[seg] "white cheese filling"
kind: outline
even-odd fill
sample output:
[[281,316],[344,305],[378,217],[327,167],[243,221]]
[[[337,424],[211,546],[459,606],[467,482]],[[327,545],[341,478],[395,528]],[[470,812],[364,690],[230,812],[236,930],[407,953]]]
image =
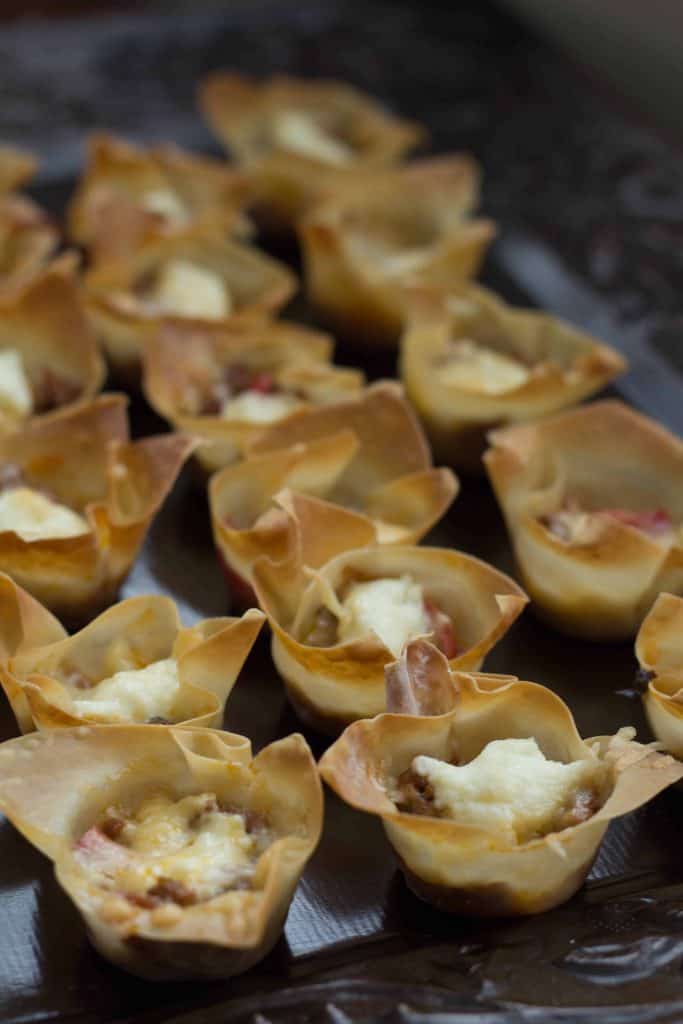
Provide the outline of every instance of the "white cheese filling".
[[13,531],[24,541],[31,542],[40,540],[61,539],[76,537],[90,532],[90,527],[83,517],[69,508],[28,487],[18,487],[0,493],[0,532]]
[[536,835],[544,835],[551,831],[559,815],[571,802],[578,790],[594,787],[601,772],[600,765],[590,759],[576,761],[566,764],[546,759],[533,738],[493,740],[468,764],[457,766],[423,755],[416,757],[413,762],[413,770],[429,782],[433,790],[435,808],[459,823],[481,827],[493,832],[510,842],[522,842]]
[[119,671],[110,677],[99,682],[83,696],[75,697],[72,702],[78,714],[83,717],[121,721],[144,722],[154,717],[171,718],[180,686],[176,659],[169,658],[151,663],[142,669]]
[[301,400],[292,394],[282,393],[264,393],[254,390],[246,390],[240,394],[225,401],[222,407],[221,415],[223,419],[257,423],[272,423],[283,419],[296,409],[302,405]]
[[188,219],[187,211],[176,193],[169,189],[152,189],[145,193],[142,200],[144,209],[152,213],[160,215],[173,225],[180,226],[186,223]]
[[222,319],[230,315],[233,309],[232,298],[222,278],[211,271],[185,260],[173,260],[164,265],[158,281],[155,297],[164,312],[183,317],[194,317],[212,320]]
[[513,390],[523,385],[529,378],[529,370],[521,364],[518,360],[479,344],[470,339],[464,338],[450,344],[447,361],[439,368],[439,377],[444,384],[452,386],[468,391],[482,392],[494,395]]
[[399,656],[405,643],[414,637],[429,633],[431,629],[424,605],[424,596],[422,586],[409,576],[355,583],[350,586],[341,604],[342,613],[339,619],[338,630],[338,642],[346,642],[363,639],[374,633],[394,656]]
[[292,110],[280,113],[274,120],[272,127],[273,141],[278,145],[307,157],[332,165],[343,165],[353,157],[353,151],[348,145],[324,131],[312,116],[302,112]]
[[2,349],[0,353],[0,411],[17,418],[30,416],[34,407],[31,385],[20,353],[13,349]]

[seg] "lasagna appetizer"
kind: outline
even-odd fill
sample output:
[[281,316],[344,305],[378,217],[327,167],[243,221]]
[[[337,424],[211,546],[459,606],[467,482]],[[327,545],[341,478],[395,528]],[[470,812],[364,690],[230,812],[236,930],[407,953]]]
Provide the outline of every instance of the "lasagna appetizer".
[[281,75],[260,82],[235,74],[217,72],[202,81],[199,93],[200,107],[211,128],[241,166],[246,169],[253,184],[259,219],[271,230],[281,231],[293,227],[297,220],[322,194],[365,174],[369,169],[393,165],[425,138],[421,126],[392,116],[380,104],[349,85],[327,80],[308,81]]
[[154,980],[226,978],[244,971],[268,954],[281,933],[300,874],[319,841],[324,807],[319,777],[307,743],[298,733],[270,744],[252,759],[250,741],[238,735],[200,728],[151,725],[107,725],[42,732],[12,740],[0,746],[0,809],[27,839],[54,862],[56,878],[82,916],[93,944],[104,957],[133,973]]
[[454,668],[478,669],[489,652],[509,628],[528,602],[523,592],[510,578],[480,560],[454,550],[404,545],[377,545],[374,525],[366,516],[305,496],[286,493],[277,500],[291,518],[292,541],[288,557],[279,563],[262,558],[253,565],[252,580],[259,604],[268,617],[272,632],[272,655],[291,702],[303,720],[320,731],[334,734],[354,719],[370,717],[385,709],[384,666],[399,656],[406,641],[428,634]]
[[632,739],[633,729],[622,729],[615,735],[583,741],[566,704],[548,688],[512,677],[451,672],[445,656],[424,639],[409,642],[401,658],[387,668],[387,714],[352,724],[324,755],[319,766],[324,780],[351,806],[380,817],[410,889],[444,911],[485,916],[529,915],[547,910],[571,898],[587,875],[610,820],[634,810],[683,776],[683,765]]
[[100,262],[87,272],[84,279],[88,312],[113,368],[118,374],[134,377],[138,373],[146,339],[164,324],[204,326],[211,329],[262,320],[286,303],[296,289],[296,277],[287,267],[254,248],[222,237],[214,231],[195,226],[140,245],[127,259],[112,259]]
[[378,543],[417,544],[446,511],[458,492],[458,482],[450,470],[433,468],[430,453],[420,425],[397,384],[386,381],[375,384],[356,397],[320,407],[312,407],[263,432],[243,462],[224,468],[210,479],[209,498],[214,538],[233,596],[246,605],[255,603],[249,581],[253,562],[262,555],[276,562],[286,557],[290,542],[289,517],[274,501],[279,492],[287,489],[348,508],[368,518]]
[[0,433],[18,429],[21,423],[36,415],[49,412],[95,395],[104,383],[105,367],[86,317],[75,276],[75,262],[69,255],[55,261],[45,269],[29,276],[15,287],[0,293]]
[[[225,703],[261,627],[264,616],[253,608],[240,619],[218,618],[202,621],[190,628],[182,628],[175,605],[169,598],[156,595],[130,598],[106,610],[75,635],[41,643],[46,630],[42,616],[27,616],[19,650],[0,661],[0,680],[22,731],[92,724],[188,724],[221,728]],[[0,649],[8,653],[15,644],[15,622],[21,619],[21,602],[29,598],[14,584],[14,610],[7,620],[0,620]],[[2,575],[4,606],[11,606],[11,581]]]
[[543,615],[563,631],[596,639],[632,638],[660,590],[683,591],[683,442],[656,423],[617,401],[603,401],[530,424],[493,432],[484,461],[509,530],[523,583]]
[[87,164],[69,208],[68,217],[69,234],[74,241],[88,248],[94,260],[126,257],[145,241],[186,228],[193,224],[202,224],[229,235],[246,235],[249,231],[249,222],[243,211],[249,197],[249,185],[244,175],[228,167],[224,162],[186,152],[170,143],[145,149],[111,136],[95,135],[90,138]]
[[645,709],[652,731],[667,751],[683,761],[683,598],[662,592],[658,597],[641,626],[636,643],[636,653],[641,667],[636,680],[642,690]]
[[409,397],[425,425],[437,457],[447,463],[469,469],[480,469],[487,430],[494,426],[535,419],[574,404],[600,390],[626,369],[626,362],[615,350],[549,314],[510,306],[492,292],[471,284],[441,295],[418,289],[411,294],[410,317],[401,340],[400,374]]
[[0,434],[0,571],[6,572],[56,614],[71,623],[79,623],[112,602],[131,567],[152,520],[194,446],[193,440],[174,433],[130,442],[125,396],[109,395],[34,419],[15,433]]
[[266,429],[280,431],[295,417],[314,406],[324,406],[361,393],[365,382],[361,371],[331,365],[332,339],[327,335],[288,321],[263,321],[230,325],[222,330],[167,324],[149,338],[144,353],[143,388],[151,406],[177,428],[202,440],[196,460],[209,473],[241,458]]
[[479,198],[479,170],[472,159],[459,155],[420,160],[401,168],[370,172],[346,188],[337,190],[315,207],[299,225],[308,298],[320,316],[334,330],[353,342],[372,346],[395,347],[406,318],[408,290],[419,285],[433,289],[437,295],[478,273],[486,250],[496,231],[493,222],[469,217]]

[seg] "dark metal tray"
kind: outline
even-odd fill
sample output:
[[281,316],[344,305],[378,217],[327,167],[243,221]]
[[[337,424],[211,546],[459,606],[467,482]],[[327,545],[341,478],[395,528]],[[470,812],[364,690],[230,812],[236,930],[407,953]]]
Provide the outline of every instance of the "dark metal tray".
[[[628,354],[633,369],[618,387],[627,398],[674,429],[683,431],[680,282],[683,278],[683,161],[673,147],[642,126],[565,60],[486,2],[401,4],[385,0],[303,0],[295,6],[235,0],[229,11],[16,25],[0,36],[0,137],[35,148],[45,158],[35,195],[58,213],[74,179],[85,133],[98,129],[210,148],[212,144],[193,109],[193,83],[214,66],[337,76],[354,81],[431,126],[436,150],[471,148],[485,165],[485,211],[500,220],[503,235],[494,248],[484,277],[509,298],[541,304],[614,343]],[[134,980],[101,960],[87,942],[79,917],[52,877],[52,867],[5,823],[0,826],[0,1017],[1,1021],[110,1022],[355,1022],[381,1020],[411,1024],[504,1024],[523,1021],[677,1022],[683,1019],[683,874],[679,846],[682,793],[669,790],[645,809],[612,826],[585,888],[568,905],[535,919],[482,923],[438,914],[413,897],[398,874],[379,825],[327,794],[325,835],[296,895],[283,938],[264,963],[231,983],[155,985]],[[527,612],[487,662],[489,668],[548,683],[570,702],[584,736],[633,723],[647,737],[639,702],[630,689],[636,664],[630,646],[595,646],[559,637]],[[186,621],[226,612],[228,599],[212,549],[204,496],[184,477],[162,512],[122,596],[161,590],[176,598]],[[251,736],[256,747],[301,726],[285,700],[262,637],[228,705],[226,726]],[[484,480],[467,480],[449,516],[428,539],[432,543],[462,547],[510,571],[510,556],[499,514]],[[139,402],[133,408],[136,431],[145,434],[162,426]],[[16,725],[4,701],[0,716],[1,738],[15,735]],[[367,361],[371,375],[393,372],[391,362]],[[308,735],[317,753],[325,743]]]

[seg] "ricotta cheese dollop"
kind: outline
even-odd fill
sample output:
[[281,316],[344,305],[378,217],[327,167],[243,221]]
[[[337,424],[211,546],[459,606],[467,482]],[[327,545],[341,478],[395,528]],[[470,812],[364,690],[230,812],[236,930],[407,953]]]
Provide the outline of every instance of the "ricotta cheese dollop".
[[522,386],[529,378],[529,371],[518,360],[468,339],[461,339],[450,344],[447,360],[439,369],[439,375],[443,383],[468,391],[483,392],[487,394],[501,394]]
[[232,300],[228,290],[220,276],[207,269],[185,260],[173,260],[164,265],[158,281],[155,297],[164,312],[183,317],[195,317],[203,319],[215,320],[227,317],[232,311]]
[[172,719],[174,706],[178,695],[180,684],[176,659],[170,658],[151,663],[143,668],[135,670],[126,669],[98,682],[82,696],[74,697],[72,702],[80,716],[94,718],[116,721],[145,722],[152,718],[163,718]]
[[521,842],[553,831],[555,823],[572,802],[579,790],[593,789],[601,773],[601,766],[592,759],[578,760],[567,764],[546,759],[534,738],[496,740],[488,743],[475,759],[461,767],[421,754],[413,760],[413,771],[427,780],[432,789],[434,806],[445,816],[463,824],[481,827],[493,832],[510,842]]
[[302,405],[301,400],[294,395],[286,393],[265,393],[252,389],[248,389],[236,396],[228,399],[223,403],[221,415],[223,419],[257,423],[267,423],[276,422],[283,419],[296,409]]
[[374,632],[388,649],[397,657],[408,640],[432,631],[425,607],[422,586],[408,575],[397,578],[380,579],[352,584],[341,602],[342,615],[339,619],[338,632],[338,642],[347,642],[364,638]]
[[82,516],[66,506],[54,501],[40,492],[27,487],[17,487],[0,493],[0,532],[12,531],[26,542],[77,537],[90,532],[90,526]]

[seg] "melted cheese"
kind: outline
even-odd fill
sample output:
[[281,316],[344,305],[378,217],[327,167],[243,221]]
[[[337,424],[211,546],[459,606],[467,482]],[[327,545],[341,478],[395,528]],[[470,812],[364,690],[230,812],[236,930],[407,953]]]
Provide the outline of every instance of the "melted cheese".
[[417,756],[413,762],[413,769],[432,785],[435,807],[459,823],[481,827],[494,832],[512,843],[552,832],[554,822],[579,789],[592,788],[601,768],[594,760],[580,760],[566,764],[545,759],[534,738],[491,741],[469,764],[457,766],[426,756]]
[[324,131],[312,116],[296,111],[284,111],[273,122],[273,138],[276,144],[300,154],[332,165],[341,165],[348,162],[353,157],[353,152],[349,146]]
[[523,385],[529,377],[529,371],[518,361],[501,353],[496,352],[469,339],[462,339],[450,345],[448,360],[439,370],[440,379],[444,384],[454,386],[462,390],[498,394],[513,390]]
[[185,317],[195,317],[212,320],[227,317],[232,311],[231,297],[222,279],[215,273],[185,260],[173,260],[165,265],[159,279],[156,291],[156,298],[164,312]]
[[235,397],[227,400],[223,405],[221,414],[224,419],[258,423],[270,423],[279,421],[287,416],[302,404],[296,396],[285,393],[264,393],[254,390],[246,390]]
[[366,638],[374,632],[386,647],[397,657],[408,640],[416,636],[429,633],[431,628],[424,606],[424,597],[421,585],[408,576],[398,578],[382,579],[352,584],[341,604],[343,613],[339,620],[338,638],[341,643]]
[[161,216],[171,223],[179,226],[187,222],[187,213],[177,194],[169,189],[154,189],[147,192],[143,197],[143,205],[146,210]]
[[0,353],[0,411],[15,417],[27,417],[33,412],[33,397],[29,379],[26,373],[20,353],[13,349],[2,349]]
[[25,487],[18,487],[0,493],[0,531],[13,531],[23,540],[28,542],[76,537],[90,532],[90,527],[83,517],[69,508],[52,500],[38,491]]
[[173,718],[172,712],[180,686],[176,660],[164,659],[150,664],[141,669],[119,671],[110,677],[101,681],[88,691],[86,696],[74,698],[73,703],[79,715],[83,717],[119,721],[144,722],[153,717]]

